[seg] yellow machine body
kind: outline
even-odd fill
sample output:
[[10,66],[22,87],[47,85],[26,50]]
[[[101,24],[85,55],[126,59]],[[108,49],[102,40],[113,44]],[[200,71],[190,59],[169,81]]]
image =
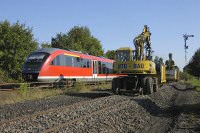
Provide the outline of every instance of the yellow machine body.
[[175,82],[173,81],[178,81],[179,79],[179,71],[178,67],[174,67],[173,69],[166,69],[166,80],[168,81]]
[[163,85],[164,82],[165,84],[167,80],[166,79],[166,67],[163,63],[160,67],[161,72],[160,73],[160,81]]
[[151,34],[148,27],[145,24],[145,27],[142,33],[133,40],[134,44],[136,48],[135,50],[129,47],[123,47],[116,50],[115,53],[114,72],[120,75],[112,80],[112,88],[113,92],[118,94],[119,93],[124,91],[126,92],[130,91],[131,92],[138,91],[142,94],[150,94],[157,91],[160,83],[162,84],[162,83],[166,82],[166,68],[164,64],[162,63],[158,63],[156,67],[156,65],[154,61],[152,61],[152,52],[150,40],[150,36]]
[[145,75],[155,75],[160,76],[161,80],[162,83],[166,82],[166,68],[164,64],[160,66],[160,68],[161,72],[159,74],[156,70],[156,66],[155,63],[151,60],[136,60],[136,56],[135,58],[134,53],[135,52],[132,48],[128,47],[123,47],[116,50],[116,52],[114,66],[114,72],[120,74],[124,74],[133,75],[135,74],[140,75],[138,74]]
[[114,70],[116,73],[123,74],[156,74],[155,63],[152,61],[147,60],[145,61],[123,61],[115,62],[114,65]]

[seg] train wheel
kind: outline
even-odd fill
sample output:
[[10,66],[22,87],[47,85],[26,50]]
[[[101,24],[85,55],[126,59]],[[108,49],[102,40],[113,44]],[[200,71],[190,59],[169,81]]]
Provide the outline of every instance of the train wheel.
[[75,86],[76,82],[76,80],[74,79],[72,80],[73,84],[72,86]]
[[67,81],[67,86],[70,87],[72,87],[74,83],[73,84],[73,80],[67,80],[66,83]]
[[146,84],[147,92],[148,94],[152,94],[153,92],[153,81],[151,77],[148,77],[146,80]]
[[56,83],[56,87],[62,88],[65,87],[65,81],[66,80],[62,79],[60,81]]

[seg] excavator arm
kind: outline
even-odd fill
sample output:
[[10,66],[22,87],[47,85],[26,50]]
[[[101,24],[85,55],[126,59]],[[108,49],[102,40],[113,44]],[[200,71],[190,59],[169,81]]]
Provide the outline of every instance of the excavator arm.
[[[136,52],[136,59],[139,60],[151,60],[150,56],[151,57],[152,50],[151,49],[151,43],[150,38],[151,34],[148,26],[146,25],[145,25],[142,33],[138,35],[138,36],[134,38],[133,42],[135,46]],[[144,54],[144,49],[147,52],[145,53]]]

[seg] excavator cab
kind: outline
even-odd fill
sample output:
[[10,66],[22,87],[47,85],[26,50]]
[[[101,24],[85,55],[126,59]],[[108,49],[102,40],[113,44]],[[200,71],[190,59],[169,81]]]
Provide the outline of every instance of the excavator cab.
[[127,47],[123,48],[121,48],[117,50],[116,49],[115,61],[117,61],[121,62],[122,61],[123,62],[130,61],[134,60],[132,59],[136,57],[134,57],[134,52],[131,48]]
[[137,60],[136,55],[136,51],[131,48],[127,47],[122,47],[124,48],[120,48],[117,50],[116,51],[114,66],[114,70],[116,73],[131,74],[156,74],[155,65],[155,63],[150,60],[149,60],[145,58],[145,60]]

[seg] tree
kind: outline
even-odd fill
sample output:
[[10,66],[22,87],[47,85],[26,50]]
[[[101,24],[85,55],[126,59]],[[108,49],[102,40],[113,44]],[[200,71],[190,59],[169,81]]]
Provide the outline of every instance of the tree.
[[101,45],[100,41],[93,36],[92,36],[90,31],[88,27],[84,27],[74,26],[69,32],[65,34],[61,33],[58,33],[55,38],[52,38],[52,42],[51,43],[52,47],[57,48],[65,49],[68,50],[72,50],[84,52],[89,54],[98,56],[102,56],[104,52]]
[[30,53],[34,51],[38,48],[38,44],[34,38],[33,39],[32,29],[28,27],[28,28],[24,25],[26,24],[21,24],[18,22],[17,22],[12,25],[11,25],[9,21],[5,20],[7,21],[1,22],[0,23],[0,69],[1,69],[7,72],[13,78],[17,79],[21,73],[22,67],[27,57]]
[[160,71],[160,65],[163,64],[163,58],[160,57],[160,58],[157,56],[155,56],[154,63],[155,61],[156,69],[159,73]]
[[194,54],[192,58],[190,59],[189,64],[184,68],[188,69],[185,71],[189,71],[187,72],[194,76],[199,78],[197,79],[199,79],[200,75],[200,70],[199,72],[200,68],[200,47]]
[[159,57],[157,56],[156,55],[154,60],[155,64],[159,64]]
[[108,50],[105,55],[107,57],[105,58],[113,59],[114,61],[115,57],[115,50]]
[[70,47],[67,41],[68,39],[67,40],[67,35],[62,33],[58,33],[55,38],[52,38],[51,42],[51,46],[55,48],[68,49],[71,47],[71,45]]
[[50,44],[47,42],[43,43],[41,43],[41,47],[44,48],[51,48],[51,44]]

